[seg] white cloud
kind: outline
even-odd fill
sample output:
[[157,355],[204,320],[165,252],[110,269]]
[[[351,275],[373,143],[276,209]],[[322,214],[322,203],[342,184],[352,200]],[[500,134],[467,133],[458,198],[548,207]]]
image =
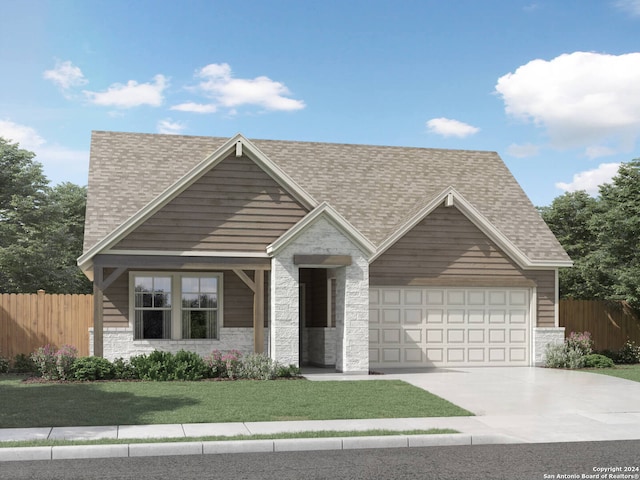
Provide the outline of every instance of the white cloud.
[[539,146],[528,143],[524,144],[511,144],[507,149],[508,155],[519,158],[523,158],[530,157],[538,155],[540,148]]
[[128,81],[126,85],[116,83],[111,85],[106,91],[100,92],[84,91],[85,96],[91,103],[102,106],[110,106],[120,108],[130,108],[144,105],[155,106],[160,106],[164,101],[163,92],[168,85],[166,78],[162,75],[158,73],[150,83],[139,83],[133,80]]
[[496,90],[503,98],[507,114],[546,129],[553,147],[560,148],[592,148],[608,144],[611,153],[630,152],[640,132],[640,53],[632,53],[619,56],[585,52],[575,52],[559,56],[549,61],[537,59],[498,79]]
[[50,70],[46,70],[43,74],[44,78],[51,81],[59,87],[64,90],[74,87],[85,85],[89,82],[84,76],[80,68],[73,65],[71,61],[67,61],[63,62],[57,61],[55,67]]
[[36,154],[35,160],[42,164],[46,175],[53,184],[65,181],[69,181],[83,186],[87,183],[89,156],[89,151],[77,150],[56,144],[51,145],[31,127],[13,122],[9,120],[0,120],[0,136],[9,140],[13,143],[18,142],[21,148],[32,151]]
[[175,105],[170,108],[172,110],[187,112],[207,114],[205,113],[213,113],[217,111],[217,107],[212,104],[203,104],[192,102],[188,102],[176,105]]
[[618,8],[629,13],[633,16],[640,16],[640,0],[618,0],[615,4]]
[[598,158],[600,157],[609,156],[613,155],[617,153],[615,149],[606,146],[600,145],[590,146],[586,148],[585,152],[586,156],[592,159]]
[[17,124],[9,120],[0,120],[0,137],[10,141],[10,143],[19,143],[20,147],[27,150],[33,151],[44,144],[45,140],[31,127],[23,125]]
[[179,134],[186,129],[186,125],[180,122],[174,122],[170,119],[165,119],[159,121],[157,125],[157,129],[159,133],[166,134]]
[[578,173],[574,175],[572,181],[569,183],[559,182],[555,184],[556,187],[565,191],[571,192],[579,190],[586,190],[589,194],[594,195],[598,193],[598,187],[605,183],[609,183],[613,177],[617,174],[620,163],[604,163],[599,165],[596,169],[589,170]]
[[196,76],[202,79],[197,88],[206,96],[215,100],[217,105],[231,109],[245,105],[251,105],[258,106],[270,111],[293,111],[302,109],[306,106],[303,101],[290,98],[291,92],[283,83],[272,80],[265,76],[260,76],[253,79],[243,79],[233,78],[231,67],[226,63],[221,64],[210,64],[197,71]]
[[442,117],[440,118],[436,118],[429,120],[426,124],[429,132],[437,134],[446,137],[454,136],[459,138],[463,138],[476,133],[481,129],[459,121]]

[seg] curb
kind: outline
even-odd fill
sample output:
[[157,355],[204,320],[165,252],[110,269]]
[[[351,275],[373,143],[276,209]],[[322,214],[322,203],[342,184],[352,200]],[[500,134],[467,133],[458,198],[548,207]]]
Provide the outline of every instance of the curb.
[[132,457],[253,453],[359,449],[376,448],[404,448],[438,446],[467,446],[487,444],[498,444],[521,443],[511,437],[504,435],[475,435],[461,434],[406,435],[356,437],[333,437],[298,439],[247,440],[204,442],[191,442],[149,443],[61,446],[0,448],[0,462],[13,461],[58,460],[100,458],[117,458]]

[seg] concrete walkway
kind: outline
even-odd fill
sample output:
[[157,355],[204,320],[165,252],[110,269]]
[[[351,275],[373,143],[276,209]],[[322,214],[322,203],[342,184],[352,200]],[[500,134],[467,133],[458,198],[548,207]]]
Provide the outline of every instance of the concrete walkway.
[[373,380],[400,379],[438,395],[476,414],[471,417],[416,418],[309,421],[259,422],[208,424],[0,429],[0,441],[50,439],[86,440],[91,439],[139,439],[245,435],[324,430],[343,431],[379,429],[400,430],[447,428],[458,430],[460,434],[380,437],[358,437],[276,440],[163,443],[137,443],[114,445],[16,448],[0,448],[0,461],[125,456],[255,452],[360,448],[383,448],[440,445],[465,445],[495,443],[565,442],[640,439],[640,383],[592,373],[522,367],[518,368],[483,368],[386,371],[384,375],[358,376],[345,375],[319,370],[304,371],[310,381],[341,380]]

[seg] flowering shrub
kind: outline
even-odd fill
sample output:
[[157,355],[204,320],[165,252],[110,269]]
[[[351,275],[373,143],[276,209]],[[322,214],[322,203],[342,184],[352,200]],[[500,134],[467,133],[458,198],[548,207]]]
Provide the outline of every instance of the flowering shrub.
[[60,349],[56,350],[55,346],[48,345],[38,348],[31,356],[32,362],[34,362],[40,374],[44,379],[51,380],[67,380],[72,372],[72,367],[77,355],[77,350],[74,346],[68,345],[63,345]]
[[223,353],[215,349],[211,354],[203,359],[210,369],[212,377],[234,379],[239,377],[239,371],[241,364],[242,353],[237,350],[231,350],[225,353]]
[[565,341],[566,345],[570,348],[580,351],[584,355],[588,355],[593,353],[593,349],[594,343],[591,337],[590,332],[571,332],[569,336]]

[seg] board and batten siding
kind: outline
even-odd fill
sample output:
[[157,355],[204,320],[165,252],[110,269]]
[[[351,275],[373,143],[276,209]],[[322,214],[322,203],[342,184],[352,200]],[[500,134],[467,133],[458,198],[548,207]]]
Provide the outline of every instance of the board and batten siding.
[[307,213],[306,209],[291,195],[249,158],[232,156],[226,158],[163,207],[112,248],[117,250],[214,251],[257,251],[264,252],[265,248],[293,226]]
[[[239,277],[232,271],[223,271],[223,326],[229,328],[253,328],[253,293]],[[104,327],[109,328],[117,327],[122,328],[129,328],[129,273],[125,272],[105,290],[103,298],[104,315],[103,319]],[[268,293],[268,281],[265,281],[265,288]],[[267,304],[269,295],[265,295],[265,303]],[[251,277],[251,272],[245,272]],[[265,327],[268,322],[265,318]]]
[[427,286],[460,287],[537,287],[537,327],[553,327],[555,320],[555,270],[522,270],[491,240],[456,208],[440,206],[408,232],[371,264],[369,269],[371,286]]

